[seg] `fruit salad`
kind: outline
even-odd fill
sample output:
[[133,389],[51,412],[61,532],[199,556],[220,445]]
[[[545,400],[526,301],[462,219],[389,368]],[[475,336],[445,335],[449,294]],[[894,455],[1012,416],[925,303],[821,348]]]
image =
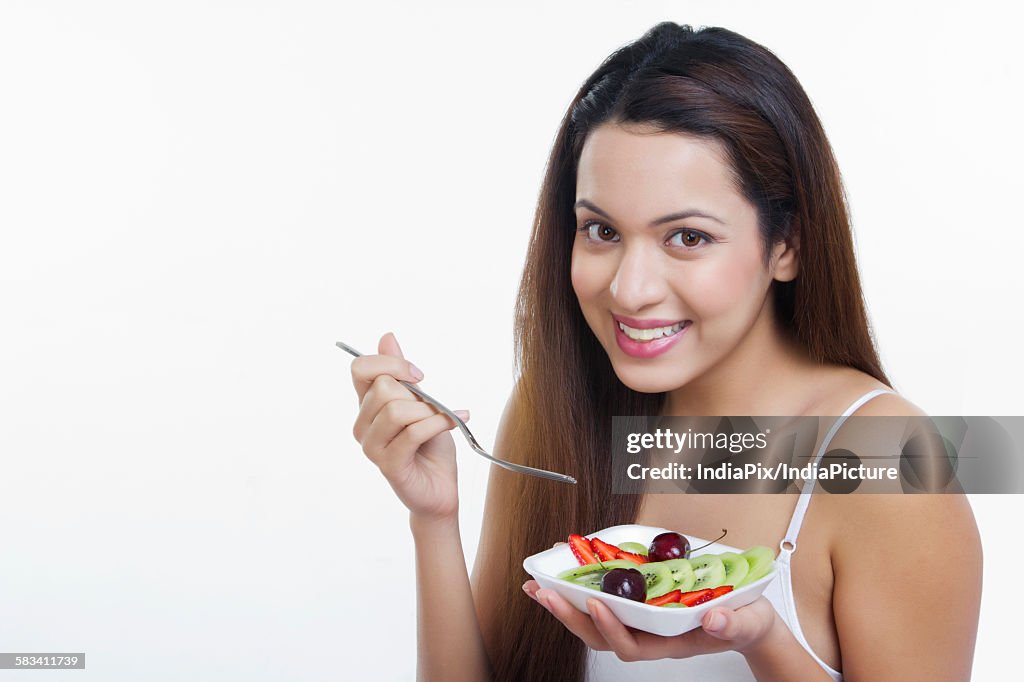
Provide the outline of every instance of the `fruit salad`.
[[774,561],[774,552],[766,546],[755,546],[741,553],[729,552],[691,556],[690,543],[686,537],[674,532],[665,532],[656,536],[648,547],[632,541],[613,546],[597,537],[589,538],[574,534],[569,536],[568,545],[580,565],[558,574],[558,578],[595,590],[658,607],[682,608],[696,606],[760,579],[770,572]]

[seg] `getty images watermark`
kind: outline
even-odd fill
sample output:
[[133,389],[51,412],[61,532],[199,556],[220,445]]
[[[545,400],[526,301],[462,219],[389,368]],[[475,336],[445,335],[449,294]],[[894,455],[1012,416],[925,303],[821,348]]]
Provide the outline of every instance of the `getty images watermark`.
[[1024,493],[1021,456],[1024,443],[1024,417],[942,417],[852,417],[840,422],[834,417],[614,417],[612,438],[613,484],[614,493],[798,493],[814,481],[813,491],[837,494],[861,493]]

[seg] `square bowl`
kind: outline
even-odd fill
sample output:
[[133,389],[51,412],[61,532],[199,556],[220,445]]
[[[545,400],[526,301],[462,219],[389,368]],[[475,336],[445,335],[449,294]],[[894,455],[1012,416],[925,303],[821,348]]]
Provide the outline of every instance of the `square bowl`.
[[[522,566],[543,588],[554,590],[579,610],[587,612],[586,600],[592,598],[600,600],[627,626],[662,636],[675,636],[700,627],[703,615],[708,609],[720,606],[733,609],[749,604],[758,598],[777,574],[777,560],[773,561],[770,571],[760,579],[702,604],[686,608],[667,608],[654,606],[598,591],[557,578],[558,573],[580,565],[568,545],[560,545],[525,558]],[[631,524],[614,526],[586,535],[588,539],[596,536],[614,546],[630,540],[648,546],[655,536],[669,529]],[[694,553],[691,557],[728,552],[742,553],[742,550],[718,543],[712,543]],[[705,545],[707,541],[694,536],[684,534],[694,546]]]

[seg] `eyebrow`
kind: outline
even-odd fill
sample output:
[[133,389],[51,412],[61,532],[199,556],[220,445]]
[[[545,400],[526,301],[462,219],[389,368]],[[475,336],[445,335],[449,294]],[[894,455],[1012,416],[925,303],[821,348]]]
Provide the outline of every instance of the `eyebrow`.
[[[649,227],[656,227],[660,225],[688,218],[695,217],[706,218],[724,225],[724,221],[712,215],[696,209],[687,209],[681,211],[666,215],[651,221]],[[581,199],[576,202],[574,208],[586,208],[596,213],[609,220],[612,220],[611,216],[591,202],[586,199]]]

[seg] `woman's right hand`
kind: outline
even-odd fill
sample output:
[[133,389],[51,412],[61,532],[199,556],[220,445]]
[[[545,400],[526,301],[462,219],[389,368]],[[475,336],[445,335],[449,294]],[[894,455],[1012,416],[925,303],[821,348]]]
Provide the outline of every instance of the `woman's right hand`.
[[[389,332],[382,337],[378,345],[378,355],[365,355],[354,359],[351,367],[353,383],[360,402],[360,409],[352,432],[368,458],[378,467],[397,495],[414,516],[433,520],[454,519],[458,509],[455,444],[449,431],[457,426],[455,422],[408,390],[399,380],[415,383],[422,379],[422,373],[405,359],[394,335]],[[469,419],[468,411],[455,411],[464,421]]]

